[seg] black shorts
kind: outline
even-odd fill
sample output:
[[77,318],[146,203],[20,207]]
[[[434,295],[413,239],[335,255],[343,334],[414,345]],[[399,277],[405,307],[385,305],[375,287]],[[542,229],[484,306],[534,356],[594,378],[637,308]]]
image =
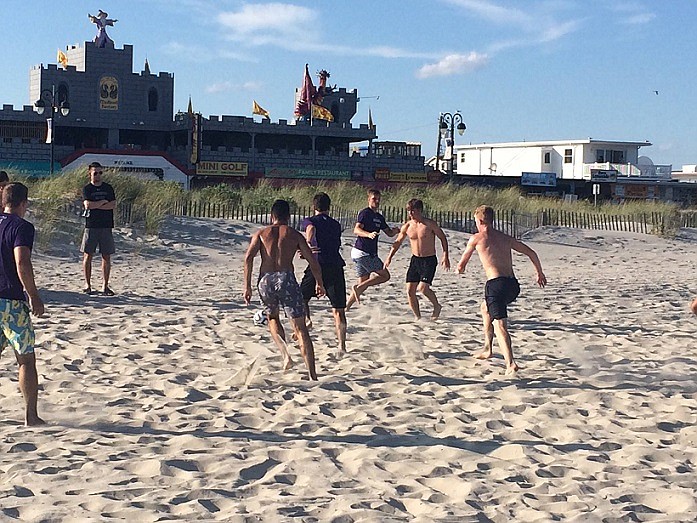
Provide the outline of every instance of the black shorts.
[[81,246],[81,252],[94,255],[98,247],[101,255],[110,255],[115,253],[115,246],[112,229],[110,228],[85,228]]
[[423,282],[431,285],[434,278],[438,262],[437,258],[434,254],[433,256],[423,257],[412,256],[406,276],[406,282],[408,283]]
[[[327,265],[321,265],[321,269],[324,286],[332,307],[335,309],[345,309],[347,300],[344,270],[343,266]],[[315,288],[316,286],[316,281],[309,267],[305,271],[301,284],[301,288],[304,300],[307,301],[316,296]]]
[[487,281],[485,287],[485,299],[490,316],[494,319],[502,319],[507,318],[507,305],[513,302],[518,296],[520,292],[520,287],[516,278],[512,277],[499,277]]

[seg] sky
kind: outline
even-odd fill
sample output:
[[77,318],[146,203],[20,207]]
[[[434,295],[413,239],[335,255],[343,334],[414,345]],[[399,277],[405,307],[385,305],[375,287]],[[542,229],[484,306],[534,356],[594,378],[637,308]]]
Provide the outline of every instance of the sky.
[[0,35],[4,49],[0,80],[0,104],[29,105],[29,69],[38,63],[56,63],[57,49],[91,40],[96,31],[86,16],[102,9],[118,22],[108,31],[118,47],[134,45],[134,72],[141,72],[146,57],[153,73],[164,71],[175,74],[175,110],[185,111],[190,95],[195,111],[208,115],[250,115],[253,99],[269,112],[273,121],[293,118],[295,87],[300,87],[306,62],[312,75],[323,68],[332,73],[328,84],[357,90],[360,102],[353,126],[368,122],[369,109],[377,128],[378,139],[421,142],[424,156],[435,154],[439,113],[460,111],[468,129],[455,143],[586,139],[648,141],[654,144],[639,151],[657,164],[672,164],[675,171],[685,164],[697,164],[697,89],[694,82],[697,62],[697,0],[338,0],[275,2],[224,0],[125,0],[51,3],[35,0],[1,0],[0,5]]

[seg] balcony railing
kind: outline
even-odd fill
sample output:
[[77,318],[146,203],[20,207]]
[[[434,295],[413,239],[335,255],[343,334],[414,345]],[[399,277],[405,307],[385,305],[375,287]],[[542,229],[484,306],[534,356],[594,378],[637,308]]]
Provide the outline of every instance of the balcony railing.
[[629,163],[613,163],[609,162],[597,163],[584,164],[584,175],[590,175],[592,170],[617,170],[618,176],[631,177],[637,177],[651,179],[671,179],[672,165],[636,165]]

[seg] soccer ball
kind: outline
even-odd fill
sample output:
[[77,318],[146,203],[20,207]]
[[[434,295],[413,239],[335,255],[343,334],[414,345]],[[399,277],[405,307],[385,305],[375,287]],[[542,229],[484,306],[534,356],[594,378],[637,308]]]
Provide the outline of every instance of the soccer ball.
[[264,311],[262,310],[258,310],[254,313],[253,318],[253,322],[255,326],[265,326],[267,323],[267,317]]

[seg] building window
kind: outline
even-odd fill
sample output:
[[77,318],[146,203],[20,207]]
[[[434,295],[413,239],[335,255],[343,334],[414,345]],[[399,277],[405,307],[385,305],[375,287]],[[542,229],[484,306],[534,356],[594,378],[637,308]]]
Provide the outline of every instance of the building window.
[[625,161],[624,157],[625,159],[624,151],[612,151],[612,163],[624,163]]
[[550,164],[551,162],[551,153],[549,152],[545,152],[544,155],[544,164]]
[[56,101],[59,106],[63,103],[69,103],[69,97],[68,88],[66,84],[62,83],[57,87],[56,97]]
[[573,163],[573,150],[571,149],[565,149],[564,156],[564,163],[567,164]]
[[158,95],[157,91],[153,86],[148,92],[148,109],[151,113],[157,111],[158,101]]
[[596,151],[596,163],[605,163],[605,150],[601,149],[597,150]]

